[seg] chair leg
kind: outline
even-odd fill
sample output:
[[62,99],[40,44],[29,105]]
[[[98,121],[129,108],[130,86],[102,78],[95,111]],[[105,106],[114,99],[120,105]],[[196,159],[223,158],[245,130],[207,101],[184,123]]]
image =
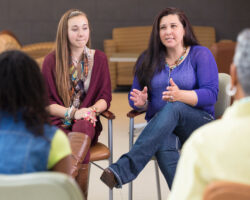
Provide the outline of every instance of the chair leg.
[[161,193],[160,180],[159,173],[159,169],[157,161],[158,160],[154,160],[155,166],[156,179],[157,189],[158,200],[161,200]]
[[[110,152],[109,163],[109,167],[113,162],[113,139],[112,135],[113,136],[112,121],[110,118],[108,121],[108,144]],[[109,189],[109,200],[113,200],[113,190]]]
[[[131,149],[133,145],[134,133],[134,118],[130,118],[129,133],[129,150]],[[131,200],[133,199],[133,183],[131,182],[130,181],[129,186],[128,191],[129,189],[129,194],[128,199]]]

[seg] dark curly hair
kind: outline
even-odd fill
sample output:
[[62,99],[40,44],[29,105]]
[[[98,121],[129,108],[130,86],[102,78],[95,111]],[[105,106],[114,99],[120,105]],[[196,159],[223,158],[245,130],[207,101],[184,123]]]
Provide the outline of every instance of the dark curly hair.
[[160,39],[159,32],[159,27],[161,19],[165,16],[172,15],[177,15],[184,28],[185,32],[184,39],[183,37],[184,46],[188,47],[186,46],[198,45],[198,42],[192,28],[192,26],[189,21],[187,17],[183,11],[177,8],[171,7],[162,10],[156,17],[154,21],[150,38],[148,48],[145,52],[145,56],[143,61],[141,65],[135,69],[135,74],[138,78],[139,83],[142,89],[145,85],[146,86],[151,90],[151,79],[152,79],[155,72],[160,71],[164,69],[165,57],[167,54],[167,49],[162,43]]
[[20,51],[6,51],[0,55],[0,110],[8,113],[14,117],[15,121],[20,120],[20,113],[26,125],[27,129],[31,131],[34,135],[41,136],[44,134],[44,124],[49,124],[49,115],[46,110],[47,102],[47,96],[43,78],[38,65],[34,60],[24,53]]

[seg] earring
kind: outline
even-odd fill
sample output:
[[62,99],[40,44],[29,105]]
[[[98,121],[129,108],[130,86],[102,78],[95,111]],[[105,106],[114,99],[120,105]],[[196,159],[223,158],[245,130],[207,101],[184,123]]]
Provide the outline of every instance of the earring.
[[231,88],[231,84],[228,84],[226,87],[226,91],[227,95],[232,96],[234,96],[236,94],[237,90],[237,89],[234,85],[232,89]]

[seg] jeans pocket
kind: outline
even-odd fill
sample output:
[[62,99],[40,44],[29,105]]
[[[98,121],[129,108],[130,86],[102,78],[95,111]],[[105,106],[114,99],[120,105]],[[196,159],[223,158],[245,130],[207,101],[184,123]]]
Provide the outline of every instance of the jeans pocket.
[[214,120],[214,117],[210,114],[208,114],[208,113],[204,111],[205,115],[204,113],[203,119],[209,122],[210,121]]

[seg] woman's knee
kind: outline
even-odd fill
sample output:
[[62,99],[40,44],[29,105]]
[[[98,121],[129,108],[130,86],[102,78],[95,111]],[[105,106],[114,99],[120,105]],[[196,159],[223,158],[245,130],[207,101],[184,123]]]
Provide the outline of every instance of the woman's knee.
[[95,135],[95,128],[94,128],[92,123],[86,120],[77,120],[72,126],[72,131],[75,132],[79,132],[83,133],[87,135],[93,139]]
[[180,102],[176,101],[178,102],[170,102],[166,103],[166,104],[161,111],[161,112],[166,113],[176,114],[182,111],[188,107],[189,106],[184,103]]

